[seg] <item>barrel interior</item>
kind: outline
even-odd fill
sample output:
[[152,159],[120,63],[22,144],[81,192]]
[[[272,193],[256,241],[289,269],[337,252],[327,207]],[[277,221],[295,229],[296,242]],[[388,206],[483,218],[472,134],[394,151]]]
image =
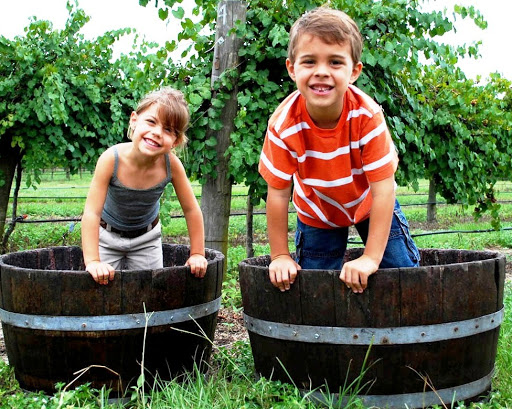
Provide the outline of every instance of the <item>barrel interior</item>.
[[[370,332],[374,329],[391,329],[391,341],[394,330],[411,327],[428,335],[429,327],[467,320],[476,320],[488,314],[494,314],[502,309],[505,271],[505,257],[498,252],[433,249],[421,249],[422,265],[416,268],[382,269],[370,278],[368,288],[361,294],[354,294],[339,281],[339,271],[301,270],[290,290],[282,293],[271,285],[268,276],[269,255],[252,258],[240,262],[240,283],[245,314],[267,324],[260,332],[248,327],[256,371],[265,377],[293,383],[304,389],[328,387],[330,392],[336,392],[357,379],[361,373],[367,352],[366,370],[361,385],[367,385],[360,393],[364,395],[407,396],[424,392],[426,376],[437,391],[460,392],[475,391],[467,400],[477,398],[488,389],[493,370],[500,327],[456,338],[458,328],[447,330],[446,339],[430,342],[395,343],[384,339],[374,339],[373,345],[357,343],[357,336],[324,344],[313,328],[358,328]],[[310,337],[306,342],[279,338],[288,326],[313,327]],[[355,248],[347,250],[347,259],[353,259],[362,254],[363,249]]]
[[[87,325],[90,319],[101,319],[105,316],[119,316],[124,321],[126,316],[156,313],[165,313],[167,318],[177,311],[190,309],[203,304],[213,302],[220,297],[223,278],[224,256],[219,252],[207,249],[208,268],[204,279],[195,278],[184,265],[189,256],[189,246],[163,244],[164,268],[153,270],[134,270],[117,272],[114,280],[104,287],[96,284],[84,269],[82,252],[79,247],[56,247],[13,253],[0,257],[0,308],[5,311],[32,316],[49,316],[62,323],[68,317],[79,317]],[[74,372],[88,368],[86,374],[79,379],[78,383],[90,382],[93,387],[101,388],[104,384],[113,390],[113,394],[120,396],[136,381],[141,372],[142,361],[148,382],[157,374],[160,379],[168,380],[197,368],[206,373],[212,343],[203,336],[203,331],[209,339],[213,339],[217,320],[218,308],[213,307],[193,321],[188,317],[185,321],[163,325],[130,327],[131,320],[126,328],[111,330],[54,330],[35,329],[20,323],[13,325],[2,322],[9,364],[14,367],[16,377],[22,387],[29,390],[55,391],[55,382],[69,382],[75,378]],[[143,345],[146,353],[142,358]]]

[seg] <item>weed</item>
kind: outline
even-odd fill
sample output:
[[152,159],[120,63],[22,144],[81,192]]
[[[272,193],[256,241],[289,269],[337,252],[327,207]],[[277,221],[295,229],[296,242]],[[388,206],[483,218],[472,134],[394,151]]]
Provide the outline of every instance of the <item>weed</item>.
[[[96,390],[85,384],[71,390],[60,384],[54,397],[40,393],[26,393],[20,390],[10,366],[0,362],[0,408],[47,409],[95,408],[157,409],[178,408],[247,409],[294,408],[309,409],[317,406],[309,397],[291,384],[263,378],[255,379],[251,347],[247,341],[239,341],[228,347],[215,347],[207,377],[196,368],[185,376],[171,381],[156,380],[151,386],[141,374],[133,399],[127,404],[108,402],[109,391],[104,389]],[[22,195],[53,197],[49,199],[20,199],[18,214],[29,213],[29,220],[79,216],[83,208],[83,199],[65,200],[64,196],[85,197],[90,181],[89,173],[80,179],[76,176],[69,179],[55,173],[53,181],[49,173],[37,191],[22,189]],[[457,205],[438,205],[438,223],[426,224],[426,206],[418,203],[425,203],[428,184],[420,184],[420,191],[424,196],[412,195],[409,189],[399,187],[397,194],[414,233],[443,229],[450,230],[481,230],[491,228],[486,216],[476,222],[471,211]],[[512,285],[509,281],[505,290],[505,315],[498,344],[493,390],[487,402],[465,405],[453,401],[452,408],[498,409],[512,407],[512,313]],[[9,252],[56,245],[80,245],[80,222],[71,232],[67,221],[62,223],[18,224],[9,241]],[[238,311],[243,307],[239,287],[238,263],[246,258],[245,241],[246,228],[244,215],[230,218],[229,234],[230,246],[227,256],[227,272],[223,288],[222,302],[225,307]],[[420,248],[460,248],[478,250],[486,248],[512,248],[512,232],[501,231],[488,233],[468,234],[464,233],[423,236],[415,239]],[[186,243],[188,234],[184,219],[173,217],[181,214],[179,204],[169,191],[162,209],[170,216],[163,219],[164,241]],[[269,254],[265,215],[254,215],[254,241],[255,255]],[[503,203],[500,212],[504,227],[512,221],[512,205]],[[232,212],[245,212],[246,198],[233,195]],[[510,182],[505,182],[499,193],[499,200],[511,200]],[[290,248],[293,249],[293,234],[297,214],[289,213]],[[326,395],[325,408],[344,408],[340,401]],[[349,385],[351,390],[345,389],[348,396],[356,396],[362,385]],[[353,408],[363,407],[361,402],[354,397],[349,401]],[[247,188],[235,186],[233,191],[238,195],[247,193]],[[194,186],[195,193],[200,195],[200,187]],[[262,202],[255,210],[265,210]]]

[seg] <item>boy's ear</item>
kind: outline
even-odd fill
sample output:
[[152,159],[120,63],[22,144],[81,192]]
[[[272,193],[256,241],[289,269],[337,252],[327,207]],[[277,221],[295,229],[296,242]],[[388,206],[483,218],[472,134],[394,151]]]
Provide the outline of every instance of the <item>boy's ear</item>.
[[295,77],[294,65],[290,60],[288,57],[286,60],[286,67],[288,72],[291,79],[295,82],[296,78]]
[[361,62],[358,62],[358,63],[354,65],[351,76],[350,80],[350,84],[352,84],[357,80],[360,75],[362,71],[363,65]]

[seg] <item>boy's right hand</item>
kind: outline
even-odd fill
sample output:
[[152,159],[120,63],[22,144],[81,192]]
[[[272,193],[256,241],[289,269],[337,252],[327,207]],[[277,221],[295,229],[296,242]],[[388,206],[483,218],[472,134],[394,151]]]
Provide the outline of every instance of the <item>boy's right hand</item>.
[[290,289],[291,284],[293,284],[296,278],[298,272],[301,268],[293,259],[290,255],[285,254],[274,257],[269,266],[269,274],[270,280],[273,285],[278,288],[283,292]]
[[99,284],[107,285],[109,281],[111,281],[114,279],[115,271],[111,265],[107,263],[103,263],[99,261],[91,261],[86,267],[86,271],[88,271],[96,282]]

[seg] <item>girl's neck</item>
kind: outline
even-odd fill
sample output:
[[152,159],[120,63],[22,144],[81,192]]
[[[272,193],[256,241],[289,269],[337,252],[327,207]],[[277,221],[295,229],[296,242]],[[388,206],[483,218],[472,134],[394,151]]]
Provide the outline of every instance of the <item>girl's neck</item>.
[[164,155],[152,156],[141,155],[134,147],[133,143],[131,141],[129,148],[126,152],[126,158],[136,167],[141,169],[145,169],[153,167],[159,163],[164,159]]

